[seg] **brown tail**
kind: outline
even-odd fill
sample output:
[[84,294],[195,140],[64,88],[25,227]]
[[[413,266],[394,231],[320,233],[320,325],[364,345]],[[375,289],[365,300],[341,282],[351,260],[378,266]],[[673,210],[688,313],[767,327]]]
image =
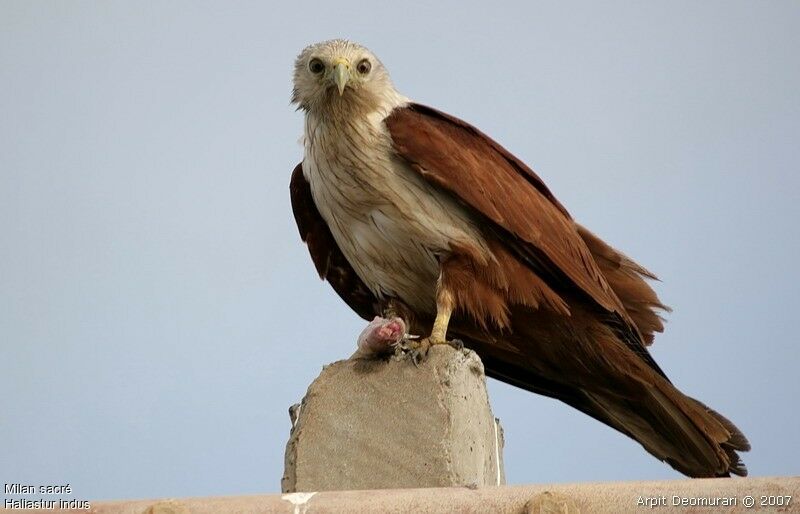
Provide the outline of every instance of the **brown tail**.
[[751,447],[743,434],[728,420],[698,401],[686,396],[669,384],[663,383],[645,387],[637,402],[601,393],[585,393],[589,400],[611,421],[610,425],[637,440],[650,453],[679,471],[691,477],[719,477],[732,475],[747,476],[747,470],[736,451],[748,451]]
[[[663,426],[692,440],[695,447],[703,452],[704,445],[699,435],[709,438],[712,449],[717,453],[721,450],[726,455],[720,462],[728,462],[728,467],[721,475],[731,473],[743,476],[748,472],[735,451],[748,451],[751,447],[743,434],[726,418],[700,402],[684,395],[669,384],[663,385],[648,394],[651,410],[662,411],[671,414]],[[612,288],[620,299],[642,335],[646,345],[652,344],[655,332],[663,332],[663,320],[657,311],[671,311],[660,300],[645,279],[658,279],[655,275],[606,243],[579,224],[577,229]],[[683,472],[693,476],[688,470],[702,469],[702,460],[684,464],[664,453],[664,459]],[[614,403],[594,398],[599,406],[603,406],[612,413],[620,410]],[[652,449],[645,445],[654,455],[660,446],[651,443]],[[705,463],[711,463],[715,460],[706,454]],[[646,437],[636,437],[644,446]],[[690,448],[683,455],[691,454]]]
[[[654,371],[635,362],[621,373],[618,360],[612,354],[608,359],[586,360],[587,355],[579,350],[571,352],[570,359],[576,359],[585,374],[578,377],[579,369],[562,359],[560,369],[547,370],[542,365],[548,359],[521,360],[516,352],[508,353],[508,348],[524,346],[530,348],[531,341],[520,341],[521,334],[511,335],[500,344],[496,341],[488,342],[474,332],[464,341],[481,355],[488,375],[516,386],[560,400],[606,424],[637,441],[650,453],[689,477],[721,477],[733,474],[744,476],[748,473],[737,452],[750,450],[750,446],[744,435],[733,423],[700,402],[684,395],[667,380]],[[616,344],[620,352],[628,352],[626,348]]]

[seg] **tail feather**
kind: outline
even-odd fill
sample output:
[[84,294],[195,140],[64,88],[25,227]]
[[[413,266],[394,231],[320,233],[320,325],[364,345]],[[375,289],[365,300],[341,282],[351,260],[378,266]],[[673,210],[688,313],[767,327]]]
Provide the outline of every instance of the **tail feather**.
[[751,446],[745,435],[727,418],[698,400],[691,398],[687,398],[694,403],[708,415],[712,417],[726,429],[728,436],[726,440],[719,443],[726,454],[730,462],[729,469],[730,472],[739,476],[747,476],[748,473],[746,465],[741,461],[737,451],[745,452],[750,450]]
[[737,444],[742,434],[729,421],[727,427],[710,411],[695,409],[688,404],[695,400],[684,396],[675,389],[666,395],[659,387],[645,387],[643,396],[637,401],[594,393],[585,393],[612,423],[608,423],[638,441],[648,452],[686,475],[694,477],[715,477],[728,476],[731,472],[744,477],[748,472],[736,452],[745,448]]
[[751,446],[748,440],[740,430],[727,418],[698,400],[693,398],[688,398],[693,402],[706,411],[706,413],[713,417],[726,428],[730,435],[727,443],[732,449],[742,451],[749,451]]
[[[595,337],[592,345],[582,344],[582,338],[561,340],[566,334],[547,331],[552,338],[548,344],[541,343],[546,340],[538,331],[553,325],[530,317],[515,332],[502,337],[502,342],[484,337],[476,330],[459,330],[458,334],[467,346],[477,351],[483,360],[488,375],[528,390],[560,400],[606,424],[637,441],[650,453],[690,477],[720,477],[732,474],[744,476],[748,473],[737,452],[749,450],[750,446],[743,434],[733,423],[702,403],[683,394],[667,380],[638,359],[621,355],[629,351],[621,343]],[[514,348],[526,348],[526,358]],[[517,311],[514,318],[522,322]]]

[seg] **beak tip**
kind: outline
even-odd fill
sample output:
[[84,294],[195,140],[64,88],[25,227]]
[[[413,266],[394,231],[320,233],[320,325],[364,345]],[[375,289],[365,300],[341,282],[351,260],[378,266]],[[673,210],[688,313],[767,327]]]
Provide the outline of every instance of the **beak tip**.
[[349,74],[349,67],[345,62],[340,62],[335,65],[334,72],[334,81],[338,89],[339,96],[342,96],[350,77]]

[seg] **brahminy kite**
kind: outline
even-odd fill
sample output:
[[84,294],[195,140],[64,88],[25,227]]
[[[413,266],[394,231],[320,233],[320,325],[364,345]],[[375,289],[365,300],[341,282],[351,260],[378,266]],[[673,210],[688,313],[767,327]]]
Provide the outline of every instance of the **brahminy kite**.
[[400,317],[411,333],[430,335],[409,345],[418,356],[431,346],[457,338],[480,355],[489,376],[533,392],[556,398],[635,439],[651,454],[692,478],[747,475],[737,452],[749,450],[747,438],[726,418],[676,388],[646,349],[663,326],[659,312],[667,309],[645,280],[656,277],[576,222],[532,169],[474,126],[436,109],[413,102],[396,90],[383,63],[364,46],[345,40],[331,40],[306,47],[295,61],[293,102],[305,115],[303,160],[292,173],[290,192],[295,219],[318,272],[356,313],[369,321],[375,316]]

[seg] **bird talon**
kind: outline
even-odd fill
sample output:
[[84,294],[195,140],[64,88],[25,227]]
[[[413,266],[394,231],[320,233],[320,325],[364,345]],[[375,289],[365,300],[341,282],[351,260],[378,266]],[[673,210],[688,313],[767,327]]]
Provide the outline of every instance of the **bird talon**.
[[420,336],[407,333],[393,345],[394,351],[396,357],[410,356],[418,347],[418,340]]
[[465,347],[463,341],[459,339],[447,340],[442,340],[430,337],[419,339],[419,336],[407,335],[394,345],[396,357],[408,357],[416,367],[425,362],[429,354],[431,347],[435,345],[448,345],[458,351],[462,351]]
[[458,351],[460,351],[464,350],[465,346],[463,341],[459,339],[454,339],[446,343]]
[[408,357],[416,367],[423,363],[427,358],[431,344],[427,338],[419,339],[419,336],[407,335],[395,346],[395,355],[398,357]]
[[414,365],[417,369],[424,360],[427,355],[423,355],[423,353],[418,350],[411,350],[409,354],[411,361]]

